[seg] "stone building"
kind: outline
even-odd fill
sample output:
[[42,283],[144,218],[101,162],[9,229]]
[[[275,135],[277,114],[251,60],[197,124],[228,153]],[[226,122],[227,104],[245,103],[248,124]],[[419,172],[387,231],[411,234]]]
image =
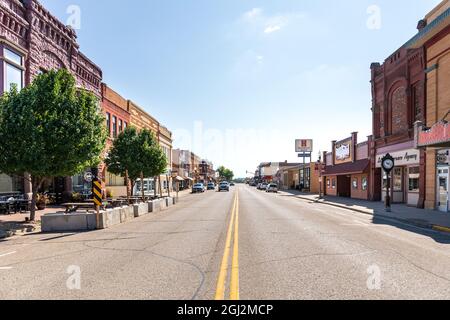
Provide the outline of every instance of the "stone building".
[[[0,0],[0,94],[9,89],[15,83],[19,89],[30,84],[36,75],[47,70],[64,68],[70,71],[75,76],[77,85],[82,88],[92,91],[97,97],[101,97],[102,70],[90,60],[80,51],[75,31],[61,22],[49,12],[36,0]],[[0,175],[0,192],[12,192],[16,191],[30,193],[31,185],[20,178]],[[73,178],[57,178],[47,187],[56,194],[69,193],[72,188]]]

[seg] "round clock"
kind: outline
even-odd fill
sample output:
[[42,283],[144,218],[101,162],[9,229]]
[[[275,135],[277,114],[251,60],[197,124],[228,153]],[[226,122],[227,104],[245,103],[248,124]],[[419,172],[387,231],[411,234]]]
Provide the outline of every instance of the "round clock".
[[385,171],[389,172],[394,168],[395,164],[394,159],[388,153],[382,160],[382,166]]

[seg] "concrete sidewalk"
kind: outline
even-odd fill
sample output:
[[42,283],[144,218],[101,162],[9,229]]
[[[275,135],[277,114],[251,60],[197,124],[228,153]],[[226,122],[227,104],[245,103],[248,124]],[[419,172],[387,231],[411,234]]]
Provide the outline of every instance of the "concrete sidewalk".
[[280,191],[280,194],[283,194],[297,197],[297,198],[327,205],[338,207],[374,216],[374,218],[381,217],[393,219],[416,226],[427,228],[450,233],[450,213],[446,213],[430,210],[418,209],[413,207],[409,207],[405,205],[397,204],[392,205],[392,212],[389,213],[385,211],[384,203],[380,202],[375,202],[360,200],[327,196],[320,200],[318,194],[308,194],[293,190],[289,190],[287,191]]

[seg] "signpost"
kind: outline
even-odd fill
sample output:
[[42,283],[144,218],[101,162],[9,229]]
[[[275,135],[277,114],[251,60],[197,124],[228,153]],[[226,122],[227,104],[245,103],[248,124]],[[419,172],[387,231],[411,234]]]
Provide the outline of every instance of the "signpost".
[[385,172],[387,176],[386,196],[385,200],[385,204],[386,212],[391,212],[391,198],[390,194],[391,186],[391,173],[395,166],[395,159],[389,154],[388,154],[382,158],[382,167]]
[[93,177],[92,184],[92,191],[93,199],[96,209],[96,215],[97,227],[99,227],[100,208],[103,203],[102,184],[102,183],[98,176],[98,170],[97,168],[93,168],[92,173],[92,179]]
[[309,158],[311,163],[312,158],[313,146],[313,140],[311,139],[297,139],[295,142],[295,148],[299,158],[303,158],[303,179],[302,186],[300,191],[302,191],[302,187],[303,187],[304,188],[306,184],[306,169],[305,171],[306,158]]

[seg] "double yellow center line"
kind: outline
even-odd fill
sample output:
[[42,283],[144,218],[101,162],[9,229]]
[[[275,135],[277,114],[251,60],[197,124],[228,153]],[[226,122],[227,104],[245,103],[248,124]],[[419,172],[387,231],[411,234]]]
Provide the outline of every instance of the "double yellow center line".
[[[224,300],[225,298],[226,283],[229,267],[229,257],[232,249],[233,254],[231,264],[230,296],[230,300],[239,300],[239,196],[238,191],[236,191],[232,211],[231,217],[227,234],[225,245],[224,253],[218,278],[215,300]],[[233,243],[233,250],[232,247],[232,241]]]

